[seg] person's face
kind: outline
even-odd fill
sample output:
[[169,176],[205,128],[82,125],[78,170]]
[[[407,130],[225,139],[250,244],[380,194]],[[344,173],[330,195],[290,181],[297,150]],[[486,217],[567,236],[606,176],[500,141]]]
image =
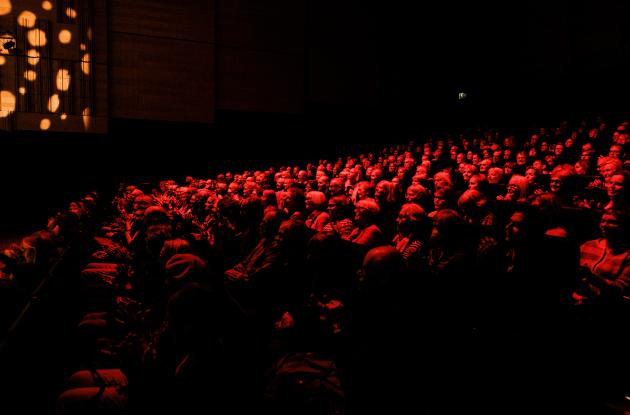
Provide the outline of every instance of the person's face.
[[554,151],[556,156],[560,156],[562,153],[564,149],[563,145],[561,144],[557,144],[555,147]]
[[600,229],[603,237],[608,240],[616,240],[625,237],[621,224],[621,223],[615,215],[610,213],[605,213],[602,217],[600,224]]
[[540,147],[541,151],[541,152],[545,153],[544,152],[548,151],[548,144],[546,142],[542,142]]
[[401,209],[401,210],[396,220],[397,226],[399,232],[404,234],[410,231],[412,221],[412,215],[408,209]]
[[508,199],[514,201],[518,199],[519,195],[519,187],[515,184],[512,183],[507,185],[507,191]]
[[469,190],[479,190],[479,183],[478,179],[479,178],[472,176],[468,183],[470,185],[468,186]]
[[558,176],[552,176],[550,180],[550,191],[553,193],[560,191],[562,185],[562,181],[560,177]]
[[354,220],[357,225],[363,225],[367,223],[369,218],[369,214],[368,209],[362,206],[357,206],[356,205],[355,210]]
[[617,145],[614,145],[610,147],[609,154],[610,157],[620,158],[622,149],[621,146]]
[[519,240],[522,236],[523,225],[525,217],[523,213],[519,212],[515,212],[510,218],[510,220],[505,229],[506,233],[506,242],[514,242]]
[[487,179],[489,183],[494,184],[498,183],[501,177],[498,171],[493,169],[488,172],[488,176]]
[[469,168],[466,168],[463,173],[463,175],[462,175],[465,182],[469,182],[469,181],[474,173],[473,169]]
[[486,160],[481,161],[479,165],[480,173],[486,173],[490,167],[492,163],[490,160],[486,159]]
[[378,199],[382,198],[385,194],[385,188],[384,184],[380,183],[376,185],[375,192],[375,197]]
[[472,151],[468,151],[466,154],[466,160],[471,161],[472,161],[473,157],[473,153]]
[[492,156],[492,159],[493,163],[498,163],[501,159],[501,155],[502,155],[501,151],[495,151]]
[[573,146],[574,140],[573,138],[568,138],[565,142],[565,147],[567,148],[571,148]]
[[536,178],[536,170],[532,168],[526,169],[525,176],[528,182],[529,183],[531,184],[535,182]]
[[330,182],[329,189],[331,193],[335,195],[342,194],[343,192],[343,186],[340,180],[334,180]]
[[624,180],[624,175],[616,174],[611,176],[609,180],[606,183],[607,193],[610,198],[617,198],[622,192],[625,185]]
[[368,190],[367,186],[363,185],[360,185],[357,189],[357,196],[359,200],[364,199],[368,197]]
[[478,165],[480,161],[479,156],[480,155],[474,154],[472,158],[472,163],[476,165]]
[[228,187],[228,193],[229,195],[233,195],[238,194],[239,185],[235,182],[232,182]]
[[603,165],[600,169],[601,175],[606,179],[610,178],[614,173],[616,169],[614,165],[610,163]]
[[585,175],[586,173],[586,171],[581,163],[576,163],[574,166],[575,171],[577,175]]
[[517,156],[516,161],[518,165],[522,165],[521,166],[526,164],[526,158],[525,154],[521,153],[520,152]]
[[464,162],[465,156],[463,153],[459,153],[458,155],[457,153],[456,162],[458,164],[462,164]]
[[417,195],[418,197],[416,190],[415,192],[412,188],[408,188],[405,195],[405,200],[409,203],[416,201]]

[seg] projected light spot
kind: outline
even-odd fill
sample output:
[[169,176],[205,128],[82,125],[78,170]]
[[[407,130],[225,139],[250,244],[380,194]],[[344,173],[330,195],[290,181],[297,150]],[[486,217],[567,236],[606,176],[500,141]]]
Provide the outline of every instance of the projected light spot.
[[69,89],[70,83],[70,74],[68,70],[66,69],[60,69],[57,74],[56,81],[56,85],[58,90],[62,91],[66,91]]
[[49,1],[45,0],[47,1],[43,1],[41,6],[44,10],[48,11],[52,10],[53,6],[53,4]]
[[50,128],[51,124],[51,123],[50,119],[45,118],[41,120],[40,125],[40,129],[43,130],[47,130]]
[[80,44],[80,49],[81,51],[85,51],[86,49],[86,45],[83,43]]
[[28,41],[32,46],[36,47],[40,47],[46,45],[47,41],[46,35],[45,32],[40,29],[33,29],[28,32],[27,37]]
[[21,95],[25,95],[26,93],[26,88],[24,87],[19,87],[19,92]]
[[34,66],[38,64],[40,55],[39,55],[38,51],[34,49],[30,49],[27,53],[27,60],[29,64]]
[[87,130],[89,128],[91,120],[90,113],[91,115],[90,110],[89,108],[85,108],[82,113],[83,115],[83,120],[84,128]]
[[9,0],[0,0],[0,15],[6,15],[10,13],[12,9],[11,1]]
[[67,119],[67,115],[66,113],[62,113],[60,117],[62,119],[60,120],[65,120]]
[[86,53],[83,57],[82,59],[81,66],[82,71],[85,75],[89,75],[90,73],[90,57],[89,53]]
[[71,42],[72,38],[72,34],[69,30],[63,29],[65,30],[61,30],[59,34],[59,41],[63,44],[68,44]]
[[30,11],[26,10],[24,11],[18,15],[17,20],[19,25],[25,27],[30,28],[34,28],[35,24],[37,18],[35,14]]
[[11,92],[3,89],[0,93],[0,117],[6,117],[11,112],[15,110],[16,100],[15,96]]
[[76,10],[70,7],[67,7],[65,11],[66,15],[70,18],[72,19],[76,18],[77,14]]
[[6,60],[4,56],[0,56],[0,66],[5,64],[6,62]]
[[48,103],[48,110],[51,112],[55,112],[58,110],[60,102],[58,94],[54,94],[49,98]]
[[37,76],[36,72],[32,70],[26,70],[24,76],[26,80],[31,81],[31,82],[36,80]]

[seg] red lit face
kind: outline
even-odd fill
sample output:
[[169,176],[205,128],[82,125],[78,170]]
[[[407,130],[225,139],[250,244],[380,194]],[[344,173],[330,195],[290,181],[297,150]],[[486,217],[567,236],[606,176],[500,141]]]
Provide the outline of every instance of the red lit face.
[[623,190],[625,185],[624,180],[624,176],[619,174],[611,176],[607,183],[606,182],[607,193],[610,198],[616,198],[621,194]]

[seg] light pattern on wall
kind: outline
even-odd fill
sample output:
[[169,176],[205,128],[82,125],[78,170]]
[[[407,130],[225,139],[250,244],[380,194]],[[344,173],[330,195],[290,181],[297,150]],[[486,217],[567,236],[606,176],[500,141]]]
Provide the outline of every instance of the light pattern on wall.
[[[92,0],[68,0],[12,2],[8,0],[0,0],[0,24],[6,27],[13,43],[0,40],[0,129],[10,129],[17,114],[41,115],[38,122],[40,130],[72,130],[76,127],[62,128],[63,124],[76,120],[72,125],[86,131],[90,129],[92,116],[95,112],[95,74],[93,68],[94,44],[94,6]],[[6,44],[12,47],[2,48]]]

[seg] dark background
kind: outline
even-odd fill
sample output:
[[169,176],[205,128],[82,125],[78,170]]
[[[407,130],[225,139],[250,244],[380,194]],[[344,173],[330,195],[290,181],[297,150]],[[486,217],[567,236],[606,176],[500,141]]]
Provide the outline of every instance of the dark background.
[[[263,167],[273,162],[295,162],[342,155],[373,143],[402,142],[473,125],[497,127],[503,131],[515,131],[532,126],[599,115],[617,120],[628,116],[630,42],[626,35],[630,1],[533,1],[516,3],[472,2],[440,2],[411,4],[401,1],[380,2],[358,1],[307,0],[301,2],[275,1],[271,13],[261,4],[251,1],[238,2],[240,8],[230,16],[229,30],[221,22],[232,3],[217,1],[215,44],[217,48],[216,101],[206,103],[213,108],[213,122],[186,122],[164,119],[159,121],[122,116],[112,108],[108,135],[19,132],[0,133],[3,196],[0,234],[24,233],[43,227],[46,218],[92,188],[112,189],[119,181],[140,181],[169,177],[180,179],[187,175],[205,176],[226,168]],[[263,73],[249,83],[249,95],[236,93],[239,82],[228,72],[232,61],[220,48],[264,52],[260,67],[286,68],[287,56],[300,63],[287,70],[287,89],[277,93],[291,100],[277,100]],[[247,33],[258,42],[243,46],[229,42],[229,33]],[[276,40],[299,32],[299,41],[288,39],[282,53],[274,50]],[[289,22],[290,31],[274,33],[278,22]],[[285,72],[278,72],[270,85],[283,85]],[[459,102],[457,92],[467,92],[468,98]],[[190,0],[181,7],[196,7]]]

